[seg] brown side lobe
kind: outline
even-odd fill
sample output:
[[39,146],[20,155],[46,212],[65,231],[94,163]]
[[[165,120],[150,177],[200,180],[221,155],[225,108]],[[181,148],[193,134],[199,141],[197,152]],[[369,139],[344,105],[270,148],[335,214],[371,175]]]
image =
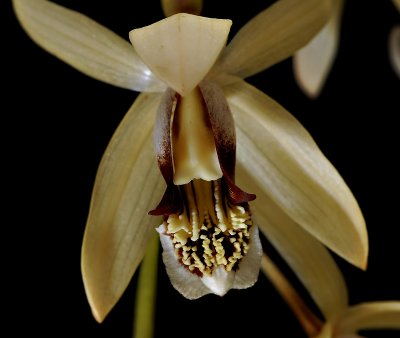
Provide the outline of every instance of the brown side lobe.
[[171,139],[171,129],[173,114],[179,102],[180,96],[172,89],[168,88],[161,99],[156,118],[154,133],[154,147],[159,168],[164,179],[167,184],[167,187],[162,199],[156,208],[150,211],[149,214],[154,216],[165,215],[169,215],[178,212],[181,208],[181,202],[179,188],[173,184],[173,163]]
[[[207,124],[212,130],[218,158],[223,175],[223,188],[226,193],[230,203],[236,205],[246,203],[256,198],[255,194],[250,194],[245,192],[235,185],[236,138],[234,121],[222,89],[213,83],[203,81],[199,86],[203,98],[208,120]],[[167,89],[160,103],[156,120],[154,136],[155,150],[159,168],[167,184],[167,188],[162,199],[157,207],[149,212],[150,215],[169,215],[175,213],[182,209],[182,201],[178,187],[174,185],[173,180],[174,174],[171,135],[174,128],[180,128],[173,125],[174,113],[179,105],[180,97],[176,92],[171,89]]]
[[224,178],[226,191],[230,202],[236,205],[248,202],[256,198],[255,194],[250,194],[243,191],[235,185],[235,173],[236,151],[236,138],[234,121],[227,101],[221,88],[214,83],[203,81],[199,85],[205,104],[208,114],[215,141],[217,154],[219,162]]

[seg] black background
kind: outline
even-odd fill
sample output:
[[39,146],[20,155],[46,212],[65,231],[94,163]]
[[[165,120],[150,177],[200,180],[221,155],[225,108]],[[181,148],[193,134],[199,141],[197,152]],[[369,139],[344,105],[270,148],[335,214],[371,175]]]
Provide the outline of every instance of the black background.
[[[12,12],[10,1],[1,1],[0,8],[2,77],[2,122],[4,186],[3,267],[4,298],[7,315],[3,321],[11,326],[13,338],[27,333],[42,337],[76,336],[125,338],[131,336],[132,315],[136,276],[121,300],[101,326],[94,321],[85,297],[80,272],[80,248],[96,169],[107,144],[120,121],[138,94],[104,84],[83,75],[45,52],[31,41],[18,24]],[[340,48],[334,66],[321,96],[315,101],[305,97],[294,82],[290,58],[248,80],[280,103],[300,120],[347,182],[357,199],[366,219],[370,240],[369,269],[364,273],[337,258],[349,287],[351,304],[372,300],[400,299],[399,195],[398,134],[400,82],[388,63],[387,40],[391,27],[400,23],[400,16],[390,1],[347,1],[344,12]],[[168,336],[291,337],[305,337],[294,317],[263,275],[252,289],[241,291],[232,290],[224,297],[208,296],[196,301],[186,301],[171,287],[161,264],[156,319],[156,337]],[[163,16],[158,1],[94,0],[66,0],[57,2],[86,14],[127,39],[129,30],[159,21]],[[206,1],[202,14],[206,16],[233,19],[230,37],[245,23],[272,1]],[[398,337],[400,332],[366,332],[371,337]]]

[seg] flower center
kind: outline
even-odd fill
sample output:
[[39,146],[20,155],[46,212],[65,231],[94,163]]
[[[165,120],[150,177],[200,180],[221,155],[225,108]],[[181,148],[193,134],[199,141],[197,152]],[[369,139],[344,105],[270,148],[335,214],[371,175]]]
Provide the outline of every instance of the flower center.
[[212,274],[215,269],[221,266],[227,271],[235,271],[241,259],[245,256],[249,249],[249,231],[253,223],[247,203],[240,205],[231,205],[225,195],[221,179],[213,181],[207,181],[199,179],[179,187],[183,203],[183,210],[179,213],[172,214],[165,218],[164,224],[167,234],[171,237],[178,260],[190,271],[200,276]]

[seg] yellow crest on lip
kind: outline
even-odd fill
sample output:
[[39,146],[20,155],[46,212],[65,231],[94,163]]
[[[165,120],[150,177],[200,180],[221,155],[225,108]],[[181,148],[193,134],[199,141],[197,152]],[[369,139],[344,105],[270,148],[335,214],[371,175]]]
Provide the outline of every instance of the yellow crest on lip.
[[130,32],[129,37],[136,51],[143,61],[152,71],[157,76],[169,86],[183,96],[193,90],[204,78],[214,64],[221,51],[224,47],[232,24],[231,20],[207,18],[183,13],[179,13],[148,26],[139,29],[135,29]]

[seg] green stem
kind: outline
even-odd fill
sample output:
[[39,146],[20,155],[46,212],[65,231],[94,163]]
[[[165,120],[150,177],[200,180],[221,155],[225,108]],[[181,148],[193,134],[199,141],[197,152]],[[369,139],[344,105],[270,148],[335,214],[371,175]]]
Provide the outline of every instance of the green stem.
[[261,266],[261,270],[270,281],[283,298],[298,320],[303,329],[308,336],[309,337],[314,337],[320,332],[323,326],[322,322],[311,310],[306,304],[294,288],[283,274],[267,255],[265,253],[262,258]]
[[150,241],[140,268],[139,276],[136,294],[136,298],[134,311],[133,330],[133,338],[152,338],[154,333],[155,312],[157,281],[158,262],[159,242],[159,238],[157,233],[155,233]]

